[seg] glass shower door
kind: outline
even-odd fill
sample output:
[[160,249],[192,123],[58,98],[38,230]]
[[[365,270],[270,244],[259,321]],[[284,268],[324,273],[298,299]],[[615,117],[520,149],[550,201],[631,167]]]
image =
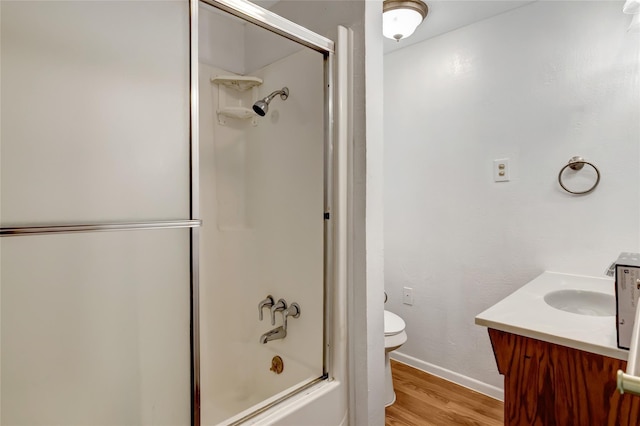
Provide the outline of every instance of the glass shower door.
[[15,425],[188,425],[192,422],[191,377],[191,228],[200,222],[191,218],[190,179],[190,5],[188,0],[167,2],[109,1],[1,1],[1,140],[0,339],[0,423]]
[[[199,5],[200,194],[202,226],[200,282],[201,405],[203,424],[238,424],[266,407],[327,377],[325,325],[327,275],[329,210],[328,193],[330,127],[328,95],[330,84],[329,49],[302,43],[290,34],[282,35],[251,23],[240,9],[233,15],[216,6],[224,6],[212,1]],[[261,10],[255,14],[287,25],[282,18]],[[332,42],[316,35],[317,39],[332,47]],[[245,3],[246,11],[255,10],[255,6]]]
[[21,425],[125,425],[190,425],[190,360],[189,231],[183,229],[161,230],[48,235],[3,238],[0,242],[2,269],[1,341],[2,347],[2,424]]

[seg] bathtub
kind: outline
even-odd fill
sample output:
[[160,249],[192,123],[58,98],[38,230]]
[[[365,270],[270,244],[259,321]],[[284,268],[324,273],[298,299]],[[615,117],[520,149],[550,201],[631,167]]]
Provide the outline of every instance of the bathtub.
[[[229,358],[234,362],[221,366],[207,374],[209,380],[203,380],[201,407],[202,425],[220,425],[231,424],[277,401],[282,400],[276,405],[243,424],[277,425],[341,425],[346,411],[346,391],[341,381],[327,379],[317,380],[323,373],[317,367],[313,368],[302,361],[286,355],[275,345],[259,345],[248,343],[235,343],[228,346]],[[270,371],[271,361],[275,355],[282,357],[284,369],[280,375]],[[308,387],[293,397],[281,400],[292,392],[304,386]],[[231,387],[215,386],[216,382],[228,384],[233,383]],[[344,405],[345,410],[334,410]],[[204,387],[206,383],[212,384],[208,388]]]

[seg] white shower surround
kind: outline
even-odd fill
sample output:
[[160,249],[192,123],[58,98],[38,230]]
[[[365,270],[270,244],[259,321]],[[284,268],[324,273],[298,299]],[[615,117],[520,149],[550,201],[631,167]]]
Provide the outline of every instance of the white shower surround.
[[[383,274],[382,223],[382,183],[379,179],[382,163],[382,134],[383,124],[381,107],[383,103],[381,14],[382,0],[308,0],[304,1],[279,1],[270,10],[336,42],[337,52],[343,49],[352,51],[353,59],[349,64],[337,54],[337,64],[340,69],[336,83],[339,88],[341,76],[348,80],[334,100],[336,108],[346,112],[344,118],[337,113],[339,140],[341,166],[336,190],[344,194],[337,199],[343,200],[344,220],[337,234],[345,251],[337,257],[343,262],[340,282],[335,297],[336,314],[333,320],[334,347],[332,352],[335,377],[344,382],[338,389],[314,400],[309,396],[309,405],[296,411],[289,423],[277,423],[298,426],[316,418],[322,426],[342,423],[329,420],[325,416],[343,412],[349,406],[349,417],[341,420],[350,424],[384,425],[384,393]],[[348,26],[353,32],[351,45],[345,48],[344,31],[338,31],[338,25]],[[350,392],[347,397],[345,381]]]
[[[230,272],[243,270],[241,259],[236,257],[245,250],[258,253],[255,248],[259,242],[255,233],[277,218],[266,217],[259,207],[265,203],[276,203],[281,216],[289,215],[286,191],[297,191],[297,210],[312,209],[302,217],[317,217],[316,210],[322,212],[322,136],[324,132],[322,101],[323,95],[323,58],[319,53],[298,47],[285,58],[276,52],[276,61],[252,73],[264,81],[257,91],[261,97],[283,86],[289,87],[290,97],[285,101],[275,98],[267,115],[259,119],[256,127],[230,119],[225,127],[218,124],[216,115],[218,87],[208,82],[211,75],[230,74],[229,70],[219,69],[200,63],[201,191],[202,217],[210,220],[203,227],[201,259],[210,259],[207,263],[201,262],[201,380],[202,424],[211,424],[213,414],[220,402],[233,412],[246,407],[227,400],[230,393],[235,393],[248,404],[258,403],[302,381],[319,377],[322,373],[322,281],[317,282],[313,293],[299,293],[308,283],[291,286],[273,279],[269,286],[250,284],[261,281],[247,276],[224,290],[224,297],[233,300],[247,301],[252,293],[256,303],[248,303],[246,308],[235,304],[225,307],[211,302],[216,293],[211,280],[213,274],[223,272],[225,281],[236,281]],[[343,367],[345,346],[343,327],[345,282],[333,291],[337,297],[335,313],[337,336],[331,355],[335,364],[333,380],[310,389],[253,420],[257,424],[294,424],[304,419],[305,423],[340,424],[346,419],[346,392]],[[261,345],[256,341],[259,334],[272,328],[267,319],[261,323],[257,320],[257,302],[265,297],[267,289],[276,299],[283,297],[289,302],[298,301],[302,310],[301,318],[289,320],[289,333],[286,339]],[[221,184],[244,186],[238,191],[226,191],[226,196],[234,192],[241,195],[247,188],[246,205],[235,204],[245,212],[243,221],[223,224],[215,210],[220,204],[220,180],[216,173],[216,167],[238,164],[245,159],[245,170],[232,175],[236,177]],[[277,265],[280,251],[305,245],[304,235],[295,235],[296,241],[278,241],[278,235],[264,235],[262,239],[275,245],[270,253],[277,258],[262,263],[275,278],[280,274],[303,273],[309,270],[303,257],[289,264],[288,271]],[[243,178],[264,180],[286,178],[287,174],[283,169],[291,167],[306,171],[301,175],[310,177],[310,182],[280,180],[279,185],[283,194],[265,193],[264,189],[256,191],[256,182],[245,182]],[[215,389],[215,374],[226,374],[225,369],[232,369],[246,379],[243,395],[231,389]],[[233,342],[228,351],[219,351],[219,338],[212,338],[211,330],[221,337],[220,330],[215,330],[216,325],[234,317],[249,317],[222,333]],[[268,362],[276,353],[285,359],[285,372],[278,376],[270,372],[261,375],[260,369],[268,370]],[[322,266],[322,246],[316,242],[309,257],[313,264]],[[219,30],[224,23],[215,21],[216,17],[206,11],[202,16]],[[291,374],[293,364],[300,373],[295,378]],[[215,159],[221,155],[225,156],[223,164]],[[309,176],[310,168],[319,167]],[[320,223],[320,242],[322,237],[322,221]],[[208,58],[200,52],[201,61]],[[224,261],[219,255],[230,256]],[[256,376],[264,376],[262,380],[256,380]],[[210,362],[212,355],[217,361]]]
[[[546,270],[600,276],[619,252],[640,250],[639,161],[638,34],[627,34],[628,17],[621,13],[621,2],[537,2],[385,55],[385,285],[390,298],[386,307],[406,319],[408,341],[395,358],[500,398],[503,378],[498,374],[486,330],[474,325],[473,317]],[[573,155],[580,155],[599,166],[603,178],[595,192],[577,198],[559,188],[556,175]],[[511,182],[493,183],[493,159],[510,158]],[[402,287],[413,287],[414,306],[402,305]]]
[[[313,378],[315,372],[306,365],[274,348],[266,345],[257,345],[252,342],[230,344],[224,348],[224,354],[221,358],[217,352],[214,356],[235,376],[233,381],[225,380],[225,384],[230,382],[233,386],[209,386],[203,389],[201,401],[202,425],[218,424],[222,421],[238,419],[250,414],[259,406],[286,395],[301,385],[300,377]],[[278,355],[283,359],[284,370],[279,376],[267,369],[271,364],[272,357]],[[204,383],[209,384],[205,379]]]
[[[323,221],[323,59],[320,53],[305,49],[251,73],[265,81],[258,89],[258,98],[286,85],[291,90],[287,101],[274,100],[267,115],[252,125],[251,120],[228,119],[226,125],[220,125],[217,120],[218,96],[219,85],[205,82],[212,76],[231,74],[226,70],[218,70],[201,64],[200,115],[201,213],[203,220],[201,246],[200,302],[201,380],[202,420],[204,424],[216,423],[234,414],[218,417],[208,410],[210,399],[225,394],[223,407],[228,410],[237,405],[248,408],[271,394],[280,392],[300,382],[320,377],[323,372]],[[300,304],[301,316],[288,320],[288,333],[285,339],[261,344],[258,340],[261,334],[274,328],[266,311],[262,322],[258,320],[257,304],[268,295]],[[271,358],[280,354],[285,360],[285,373],[278,375],[269,371]],[[281,325],[283,316],[276,314],[276,326]],[[236,396],[235,401],[227,401],[232,394]]]

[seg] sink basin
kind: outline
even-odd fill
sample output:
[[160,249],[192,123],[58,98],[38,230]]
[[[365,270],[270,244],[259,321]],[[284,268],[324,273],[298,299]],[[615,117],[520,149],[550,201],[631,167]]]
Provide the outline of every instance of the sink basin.
[[572,289],[560,290],[547,293],[544,297],[544,301],[553,308],[572,313],[590,316],[616,316],[616,310],[615,299],[613,295],[598,292]]

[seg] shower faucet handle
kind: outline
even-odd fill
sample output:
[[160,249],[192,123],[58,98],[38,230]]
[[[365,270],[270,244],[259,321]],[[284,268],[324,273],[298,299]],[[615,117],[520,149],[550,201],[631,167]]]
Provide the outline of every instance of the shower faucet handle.
[[259,320],[262,321],[263,319],[263,310],[265,307],[270,308],[272,307],[274,303],[274,299],[271,295],[267,295],[267,297],[259,303],[258,307],[259,313]]
[[300,306],[295,302],[293,302],[290,306],[283,311],[283,327],[286,332],[287,329],[287,317],[299,318],[300,314]]
[[283,311],[287,308],[287,304],[285,300],[283,299],[279,299],[278,302],[271,306],[270,311],[271,309],[271,325],[275,325],[275,315],[277,311]]

